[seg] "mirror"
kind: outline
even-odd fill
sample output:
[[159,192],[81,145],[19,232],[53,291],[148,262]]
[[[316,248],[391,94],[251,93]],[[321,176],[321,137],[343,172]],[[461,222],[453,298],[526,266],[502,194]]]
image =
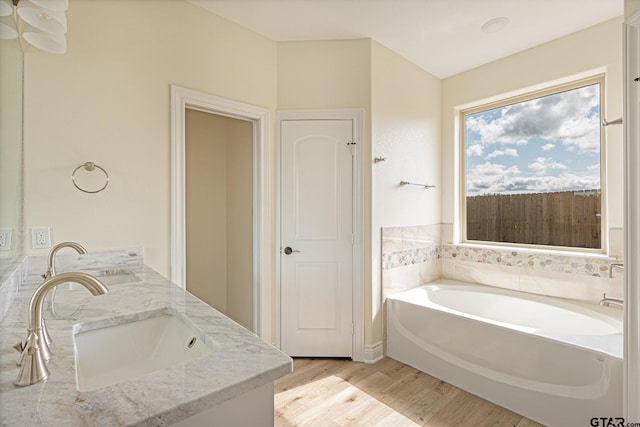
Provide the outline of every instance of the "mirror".
[[23,214],[22,208],[23,160],[22,156],[23,116],[23,54],[19,40],[15,39],[10,40],[0,39],[0,106],[0,283],[4,283],[8,275],[22,258],[23,251],[22,242],[23,238],[22,225]]

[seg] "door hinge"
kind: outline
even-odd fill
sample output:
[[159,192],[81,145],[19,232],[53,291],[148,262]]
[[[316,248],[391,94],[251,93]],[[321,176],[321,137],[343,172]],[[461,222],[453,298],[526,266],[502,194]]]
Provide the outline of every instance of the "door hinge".
[[353,246],[355,243],[355,237],[354,233],[351,233],[351,245]]
[[351,335],[354,335],[354,324],[352,321],[351,326]]

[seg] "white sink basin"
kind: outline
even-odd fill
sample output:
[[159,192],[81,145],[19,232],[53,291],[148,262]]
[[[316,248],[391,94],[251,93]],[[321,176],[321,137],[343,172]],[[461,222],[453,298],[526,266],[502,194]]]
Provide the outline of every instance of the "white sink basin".
[[136,282],[140,280],[135,273],[129,270],[121,269],[113,269],[111,270],[103,270],[97,273],[95,277],[99,279],[105,286],[109,287],[109,286]]
[[[105,270],[101,270],[96,272],[92,271],[86,271],[101,281],[108,288],[112,286],[136,282],[140,281],[140,278],[132,271],[124,269],[109,269]],[[85,288],[80,284],[73,282],[69,282],[69,283],[59,286],[61,289],[78,290],[85,291]],[[64,288],[60,287],[64,285]]]
[[136,378],[151,372],[196,359],[213,353],[213,349],[202,339],[203,335],[178,314],[165,309],[136,315],[137,320],[129,321],[115,325],[111,319],[106,326],[103,321],[75,325],[74,342],[75,350],[77,387],[79,391],[91,391]]

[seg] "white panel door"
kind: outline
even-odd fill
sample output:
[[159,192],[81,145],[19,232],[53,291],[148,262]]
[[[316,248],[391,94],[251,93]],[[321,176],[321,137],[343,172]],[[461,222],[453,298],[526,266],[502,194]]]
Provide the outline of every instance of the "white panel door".
[[352,171],[353,167],[353,124],[351,120],[295,120],[281,121],[281,349],[291,356],[352,357],[353,225]]

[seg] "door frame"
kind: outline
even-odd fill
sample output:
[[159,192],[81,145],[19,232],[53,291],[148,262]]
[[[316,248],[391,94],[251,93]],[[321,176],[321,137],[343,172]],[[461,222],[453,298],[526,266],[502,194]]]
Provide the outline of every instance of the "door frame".
[[[228,99],[171,84],[171,256],[171,281],[186,290],[186,178],[185,149],[186,145],[185,124],[185,112],[186,108],[208,113],[253,122],[253,332],[268,342],[273,342],[271,327],[272,312],[271,283],[271,251],[273,238],[271,228],[271,203],[269,181],[270,172],[269,139],[270,113],[268,109]],[[212,276],[215,280],[215,271]]]
[[624,142],[625,217],[624,222],[625,237],[624,268],[624,322],[623,395],[623,415],[625,419],[632,422],[640,419],[640,409],[637,404],[640,399],[640,292],[638,285],[640,281],[640,268],[632,260],[637,260],[640,256],[640,245],[638,239],[640,235],[640,175],[637,168],[637,163],[640,158],[639,136],[638,100],[631,86],[639,84],[632,81],[639,75],[637,54],[640,41],[640,11],[625,20],[624,27],[624,110],[623,114]]
[[299,110],[281,110],[276,113],[276,226],[275,234],[276,244],[275,282],[276,300],[275,308],[276,332],[276,347],[281,348],[281,261],[282,257],[281,230],[281,127],[282,121],[299,120],[351,120],[353,124],[353,135],[355,144],[355,153],[352,188],[354,201],[353,210],[354,239],[353,252],[352,312],[353,322],[352,349],[352,360],[357,361],[364,361],[364,332],[365,300],[364,273],[364,226],[365,222],[364,209],[364,109],[355,108],[353,109],[321,109]]

